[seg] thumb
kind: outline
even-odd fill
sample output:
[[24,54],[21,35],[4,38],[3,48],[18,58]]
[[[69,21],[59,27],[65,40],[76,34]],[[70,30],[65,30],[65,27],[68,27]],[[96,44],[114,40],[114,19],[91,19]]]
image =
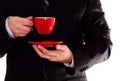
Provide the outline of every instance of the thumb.
[[31,16],[30,16],[25,19],[31,20],[34,18]]

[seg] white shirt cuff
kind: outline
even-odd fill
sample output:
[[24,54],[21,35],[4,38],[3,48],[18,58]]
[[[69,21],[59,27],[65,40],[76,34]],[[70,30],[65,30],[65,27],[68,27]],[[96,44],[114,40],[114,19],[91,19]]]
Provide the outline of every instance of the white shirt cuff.
[[72,55],[72,62],[70,63],[64,63],[65,66],[73,68],[74,66],[74,59]]
[[12,32],[9,27],[8,22],[8,17],[5,22],[5,27],[8,34],[10,38],[14,38],[15,40],[15,38]]

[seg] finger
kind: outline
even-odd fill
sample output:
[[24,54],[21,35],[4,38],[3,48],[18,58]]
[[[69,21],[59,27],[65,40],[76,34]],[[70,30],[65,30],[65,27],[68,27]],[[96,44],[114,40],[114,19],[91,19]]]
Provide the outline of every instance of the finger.
[[18,22],[22,24],[22,25],[29,26],[33,26],[33,22],[30,20],[28,20],[32,18],[31,17],[29,18],[19,18]]
[[19,31],[14,31],[13,33],[15,37],[23,37],[27,35],[29,33],[25,32],[22,31],[23,32]]
[[56,45],[55,48],[61,50],[65,50],[66,49],[66,45]]
[[39,46],[33,45],[33,47],[39,56],[43,58],[48,59],[48,60],[52,58],[49,56],[48,56],[41,51],[38,47]]
[[44,57],[45,57],[41,51],[42,50],[39,50],[38,46],[34,45],[33,46],[34,50],[36,51],[39,56]]
[[19,37],[24,36],[25,36],[30,32],[30,28],[29,28],[25,26],[17,26],[17,27],[14,31],[15,36],[21,36]]
[[34,17],[30,16],[25,19],[27,19],[31,21],[34,19],[32,18]]
[[[50,51],[48,51],[48,49],[46,53],[46,48],[45,50],[44,47],[40,46],[34,46],[33,44],[33,47],[40,57],[47,59],[50,61],[59,62],[59,58],[58,60],[59,56],[55,56],[58,55],[57,53],[49,53],[52,52]],[[43,51],[43,49],[44,50],[44,54]],[[52,56],[53,54],[54,56]],[[52,51],[53,52],[55,51]]]
[[43,52],[40,51],[42,50],[39,50],[38,46],[34,45],[33,46],[33,47],[38,54]]
[[50,56],[52,58],[56,57],[57,54],[55,53],[57,53],[61,50],[48,50],[42,46],[38,46],[38,47],[42,52],[48,56]]
[[42,46],[38,45],[39,51],[40,49],[43,53],[47,54],[48,52],[48,50]]
[[31,27],[22,25],[17,26],[19,27],[18,30],[20,30],[22,32],[29,32]]
[[24,19],[24,23],[22,20],[23,25],[28,26],[33,26],[33,22],[31,21],[26,19],[25,21]]
[[16,34],[15,37],[24,37],[28,34],[24,33],[19,33],[21,34]]
[[[32,18],[34,17],[30,16],[25,19],[27,19],[31,21],[34,19]],[[34,28],[30,27],[30,30],[33,31],[33,29]],[[33,23],[32,24],[33,26]]]
[[44,48],[45,47],[39,46],[38,47],[40,51],[41,49],[41,53],[38,54],[43,58],[48,59],[50,61],[56,61],[56,53],[54,53],[54,50],[51,51]]
[[30,23],[32,27],[33,25],[33,21],[32,23],[33,17],[31,16],[30,16],[25,19],[32,21]]

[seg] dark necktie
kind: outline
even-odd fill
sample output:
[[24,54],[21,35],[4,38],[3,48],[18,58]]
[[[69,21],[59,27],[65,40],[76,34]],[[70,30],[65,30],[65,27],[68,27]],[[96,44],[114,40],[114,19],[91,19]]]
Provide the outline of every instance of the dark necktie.
[[49,0],[43,0],[43,7],[45,12],[48,12],[48,8],[50,4],[48,1]]

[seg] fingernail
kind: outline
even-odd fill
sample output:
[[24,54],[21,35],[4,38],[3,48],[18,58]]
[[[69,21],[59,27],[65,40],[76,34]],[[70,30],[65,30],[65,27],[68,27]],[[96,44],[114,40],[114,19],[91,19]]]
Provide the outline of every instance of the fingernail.
[[37,46],[33,44],[32,46],[35,47]]
[[38,48],[41,48],[43,46],[39,45],[38,44]]
[[62,47],[59,45],[57,45],[56,48],[59,49]]
[[34,28],[30,27],[30,30],[33,31],[33,29]]

